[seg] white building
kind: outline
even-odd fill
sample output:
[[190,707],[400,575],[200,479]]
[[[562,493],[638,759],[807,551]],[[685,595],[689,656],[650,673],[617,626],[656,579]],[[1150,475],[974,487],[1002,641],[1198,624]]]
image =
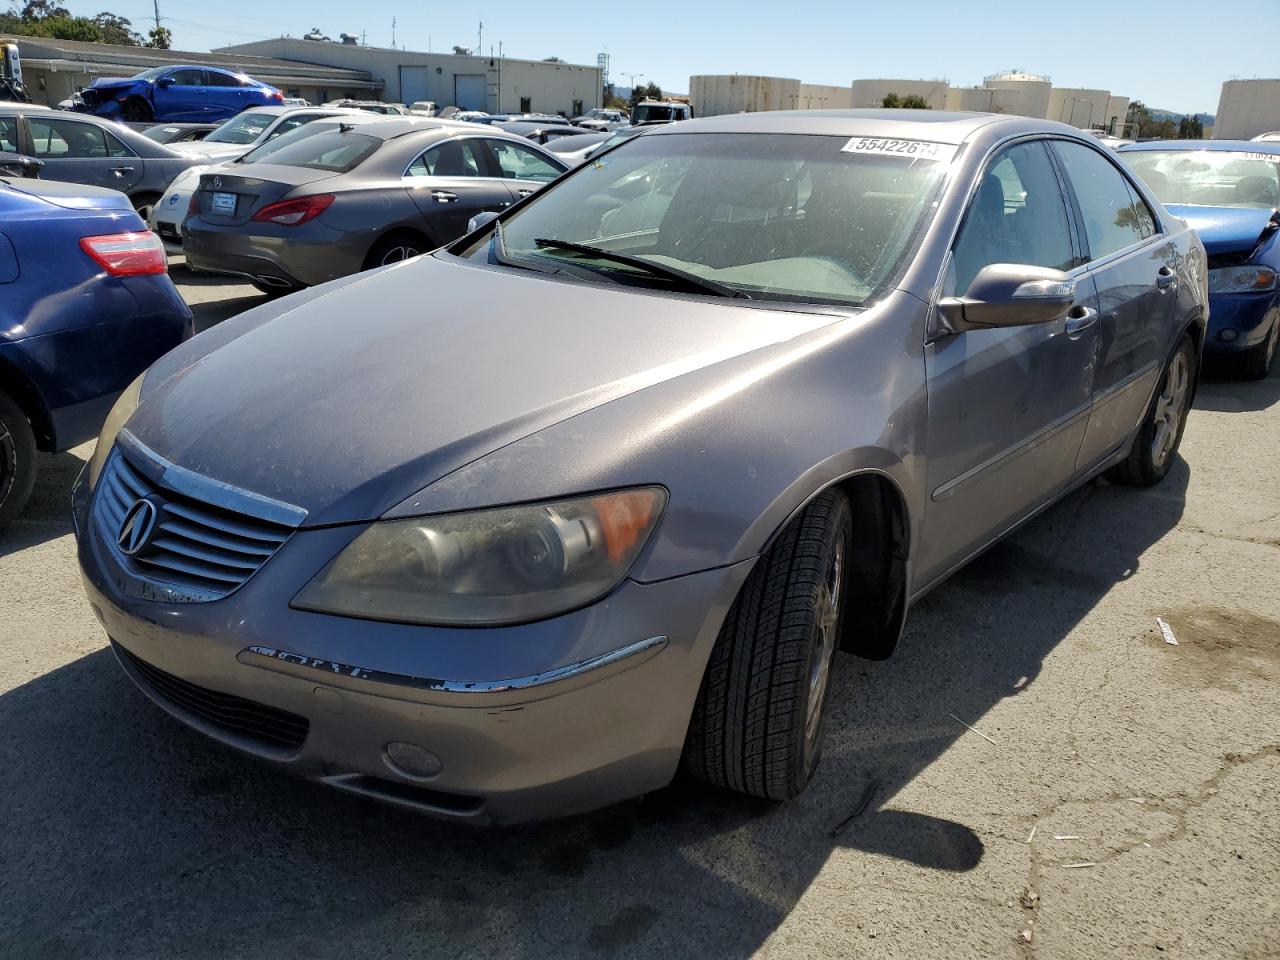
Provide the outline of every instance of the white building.
[[282,38],[232,45],[213,52],[225,55],[250,55],[365,72],[381,85],[383,101],[407,103],[422,100],[494,113],[539,112],[575,116],[602,104],[603,82],[601,67],[552,61],[411,51],[291,38]]
[[1261,133],[1280,129],[1280,79],[1250,79],[1246,80],[1231,80],[1223,83],[1212,134],[1213,139],[1249,139]]

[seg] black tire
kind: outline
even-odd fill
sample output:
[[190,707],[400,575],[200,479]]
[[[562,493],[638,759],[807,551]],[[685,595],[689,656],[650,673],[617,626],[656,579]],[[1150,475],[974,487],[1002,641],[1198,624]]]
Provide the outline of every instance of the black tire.
[[844,611],[847,564],[852,542],[850,507],[846,496],[837,489],[822,493],[782,534],[758,562],[726,616],[709,661],[696,702],[685,745],[684,765],[691,774],[716,786],[774,800],[785,800],[800,794],[811,778],[821,755],[828,679]]
[[153,121],[153,111],[151,105],[145,100],[140,97],[131,97],[122,105],[121,112],[122,117],[125,121],[143,123]]
[[1108,479],[1118,483],[1134,486],[1150,486],[1160,482],[1170,470],[1182,438],[1198,375],[1198,356],[1190,336],[1184,334],[1162,371],[1161,379],[1127,457],[1107,472]]
[[1274,322],[1270,331],[1264,342],[1250,349],[1242,354],[1239,359],[1241,375],[1246,379],[1255,380],[1261,380],[1269,375],[1280,340],[1280,322]]
[[363,269],[368,270],[398,262],[428,252],[435,248],[424,236],[407,233],[396,233],[383,238],[372,247],[366,259]]
[[37,467],[35,438],[30,424],[25,415],[7,395],[0,393],[0,531],[4,530],[23,510],[34,486]]
[[274,286],[255,280],[250,281],[252,286],[262,293],[273,299],[279,298],[287,295],[293,292],[296,292],[294,288]]
[[161,195],[154,193],[144,193],[129,197],[134,209],[143,220],[148,229],[151,229],[150,217],[156,203],[160,201]]

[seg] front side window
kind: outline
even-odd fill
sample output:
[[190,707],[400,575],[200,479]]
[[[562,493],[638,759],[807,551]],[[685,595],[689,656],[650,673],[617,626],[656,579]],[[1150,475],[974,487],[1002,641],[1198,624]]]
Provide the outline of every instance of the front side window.
[[953,252],[957,293],[963,293],[983,267],[998,263],[1021,264],[1068,270],[1075,266],[1066,206],[1059,183],[1044,144],[1038,141],[1015,145],[1002,153],[984,175],[957,238]]
[[104,130],[92,124],[74,121],[30,117],[29,125],[34,144],[35,155],[40,158],[51,159],[81,159],[104,158],[110,155]]
[[253,143],[268,128],[276,116],[254,111],[247,111],[223,123],[205,138],[205,142],[245,145]]
[[1083,220],[1091,260],[1096,260],[1150,237],[1154,231],[1154,219],[1143,201],[1136,195],[1119,169],[1097,151],[1077,143],[1056,140],[1053,146],[1072,185]]
[[1193,150],[1125,151],[1125,157],[1162,203],[1267,209],[1280,207],[1280,155],[1261,152]]
[[407,172],[408,176],[462,177],[481,177],[486,175],[482,148],[478,141],[448,141],[428,149],[411,164]]
[[519,144],[505,141],[492,141],[490,144],[504,178],[547,183],[557,178],[563,171],[538,153]]
[[203,82],[202,71],[196,70],[178,70],[169,75],[176,85],[181,86],[204,86]]
[[17,152],[17,125],[16,118],[8,117],[0,117],[0,152]]
[[[695,277],[705,290],[736,291],[750,298],[862,306],[889,290],[911,255],[938,191],[946,164],[940,160],[848,152],[848,137],[690,134],[639,137],[576,171],[503,222],[501,249],[487,237],[462,252],[479,260],[551,267],[585,282],[627,283],[661,289],[688,290],[690,283],[669,271]],[[566,249],[564,244],[594,248],[600,252]],[[641,261],[628,266],[619,256]]]

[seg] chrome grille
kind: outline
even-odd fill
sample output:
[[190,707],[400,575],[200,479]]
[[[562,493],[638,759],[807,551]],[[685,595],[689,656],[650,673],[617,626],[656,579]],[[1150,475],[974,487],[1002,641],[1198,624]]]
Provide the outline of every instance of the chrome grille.
[[[180,484],[166,483],[171,472],[179,469],[160,461],[159,469],[134,440],[133,461],[119,445],[106,462],[94,494],[93,519],[102,542],[126,571],[141,580],[178,589],[147,593],[151,598],[190,602],[220,599],[236,589],[257,571],[289,537],[295,525],[270,520],[203,500],[196,494],[203,479],[183,469]],[[150,499],[157,508],[155,530],[142,550],[127,556],[117,543],[130,508],[141,499]],[[252,504],[253,494],[235,493]],[[219,488],[225,499],[227,488]]]

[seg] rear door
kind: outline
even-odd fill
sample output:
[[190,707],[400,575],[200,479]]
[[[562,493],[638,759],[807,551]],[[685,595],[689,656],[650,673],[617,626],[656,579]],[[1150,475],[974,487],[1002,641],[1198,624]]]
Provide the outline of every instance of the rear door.
[[[1092,284],[1084,282],[1077,287],[1078,301],[1066,318],[1053,323],[948,333],[935,329],[926,350],[929,418],[927,534],[921,540],[920,575],[925,582],[956,566],[1070,483],[1088,419],[1098,329]],[[962,294],[982,267],[995,263],[1027,264],[1069,271],[1078,265],[1080,254],[1064,190],[1045,141],[1036,139],[1013,144],[994,156],[985,169],[953,247],[950,265],[940,296]]]
[[1071,141],[1053,141],[1052,148],[1068,183],[1073,206],[1087,250],[1088,265],[1082,273],[1096,286],[1099,311],[1099,355],[1093,382],[1093,408],[1079,459],[1082,470],[1098,463],[1129,442],[1144,413],[1164,359],[1162,354],[1176,299],[1176,253],[1172,241],[1160,231],[1154,213],[1106,151]]
[[495,176],[494,161],[481,138],[462,138],[437,143],[424,151],[409,165],[404,176],[404,184],[415,204],[426,220],[428,234],[435,243],[443,244],[463,235],[471,218],[481,212],[502,210],[513,203],[513,195],[503,180]]
[[491,151],[501,175],[518,200],[522,199],[558,177],[567,167],[563,162],[552,157],[547,153],[517,141],[490,139],[485,142]]
[[247,91],[239,79],[232,74],[214,69],[206,69],[204,73],[205,93],[205,109],[209,120],[224,120],[236,115],[248,105]]
[[165,85],[157,83],[154,92],[155,120],[192,121],[203,121],[209,118],[202,69],[177,69],[166,75],[164,79],[173,81]]
[[44,179],[93,185],[128,192],[140,182],[143,174],[143,162],[104,126],[85,120],[71,119],[52,113],[27,115],[28,129],[34,155],[45,164],[40,175]]

